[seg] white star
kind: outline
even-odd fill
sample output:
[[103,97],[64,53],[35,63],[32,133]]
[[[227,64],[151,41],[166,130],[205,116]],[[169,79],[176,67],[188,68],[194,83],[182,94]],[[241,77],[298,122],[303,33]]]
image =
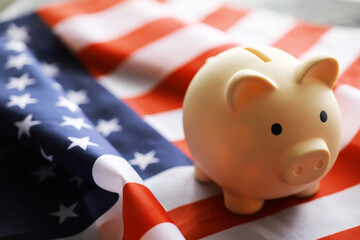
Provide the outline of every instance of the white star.
[[55,165],[46,166],[42,165],[40,165],[38,169],[38,170],[35,171],[30,173],[32,175],[37,177],[39,182],[41,183],[42,182],[47,178],[52,177],[56,177],[56,174],[54,172]]
[[137,152],[134,153],[135,157],[134,159],[128,161],[132,165],[138,165],[141,170],[144,171],[147,167],[150,164],[159,162],[159,159],[155,157],[154,157],[156,153],[154,150],[144,154]]
[[19,77],[10,77],[9,83],[6,86],[7,89],[16,89],[20,91],[23,91],[26,87],[35,83],[35,80],[29,77],[29,74],[25,73]]
[[25,26],[18,27],[20,26],[18,26],[13,23],[11,23],[8,27],[5,34],[6,37],[12,40],[20,41],[24,42],[28,42],[30,40],[30,36],[28,34],[28,28]]
[[56,106],[60,107],[64,107],[71,111],[71,112],[75,112],[79,110],[79,106],[77,104],[70,100],[62,96],[61,96],[58,98],[58,102],[56,102]]
[[79,105],[81,104],[85,104],[89,102],[89,100],[87,96],[87,92],[84,90],[76,91],[70,90],[68,91],[67,92],[67,97],[72,101]]
[[62,204],[60,204],[60,208],[58,212],[51,213],[50,215],[59,217],[59,224],[62,224],[67,218],[72,217],[78,217],[78,216],[74,211],[74,210],[78,203],[76,203],[72,205],[68,207],[67,207]]
[[18,138],[20,139],[23,133],[25,133],[29,138],[30,136],[30,128],[37,125],[41,124],[41,122],[39,121],[32,121],[33,114],[30,114],[26,116],[26,117],[23,121],[19,121],[14,123],[15,125],[18,129]]
[[20,41],[10,40],[12,41],[8,41],[5,45],[5,49],[7,50],[11,50],[17,52],[22,52],[26,49],[26,45],[22,42]]
[[81,130],[82,127],[90,129],[92,128],[90,124],[85,123],[83,118],[73,118],[65,116],[63,116],[64,121],[61,124],[61,126],[72,126],[78,130]]
[[113,118],[113,119],[107,121],[102,119],[101,118],[98,122],[97,128],[96,126],[97,131],[104,135],[105,137],[109,136],[112,132],[119,131],[123,130],[122,129],[122,126],[118,125],[119,121],[117,118]]
[[43,71],[46,75],[50,77],[54,77],[58,76],[59,72],[58,66],[55,64],[54,63],[52,64],[44,62],[42,64],[41,62],[41,67]]
[[26,54],[25,53],[21,53],[20,55],[13,56],[9,56],[5,65],[5,68],[8,69],[13,67],[17,69],[17,70],[21,70],[25,65],[29,65],[33,63],[33,59]]
[[40,150],[42,157],[51,162],[53,161],[53,155],[47,155],[43,149],[44,148],[40,147]]
[[38,100],[31,97],[29,93],[27,93],[25,94],[20,96],[10,95],[10,100],[7,104],[6,106],[8,107],[17,106],[21,108],[21,109],[25,109],[28,104],[33,104],[38,102]]
[[72,137],[68,137],[68,139],[72,142],[67,149],[68,150],[69,150],[74,147],[78,146],[84,150],[86,150],[88,145],[93,146],[100,146],[97,144],[89,141],[89,137],[78,138]]

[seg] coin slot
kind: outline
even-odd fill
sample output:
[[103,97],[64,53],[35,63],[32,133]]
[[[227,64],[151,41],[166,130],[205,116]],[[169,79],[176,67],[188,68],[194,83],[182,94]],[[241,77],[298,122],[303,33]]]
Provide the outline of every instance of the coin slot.
[[259,58],[264,62],[270,62],[271,60],[271,59],[261,52],[253,48],[243,48],[246,50],[250,52]]

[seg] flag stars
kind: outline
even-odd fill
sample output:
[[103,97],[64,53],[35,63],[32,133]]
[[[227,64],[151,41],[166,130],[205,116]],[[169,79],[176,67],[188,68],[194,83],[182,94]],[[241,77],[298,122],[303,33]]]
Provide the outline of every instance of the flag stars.
[[99,145],[88,140],[91,138],[87,137],[79,138],[72,137],[68,137],[68,139],[72,142],[67,149],[68,150],[69,150],[77,146],[84,150],[86,150],[88,146],[99,146]]
[[11,40],[12,41],[8,41],[5,45],[5,49],[8,50],[18,52],[22,52],[26,49],[26,45],[22,42],[21,41],[17,41]]
[[46,179],[52,177],[56,177],[56,175],[54,171],[55,165],[46,166],[42,165],[41,164],[37,170],[31,173],[30,174],[36,177],[40,183],[44,181]]
[[25,65],[29,65],[33,63],[33,59],[30,57],[25,53],[21,53],[20,55],[13,56],[9,56],[5,65],[6,70],[7,69],[12,68],[16,68],[17,70],[21,70]]
[[52,63],[52,64],[44,62],[42,63],[41,64],[41,68],[46,75],[50,77],[54,77],[53,78],[58,76],[59,72],[58,66],[56,64]]
[[14,124],[18,129],[18,138],[20,139],[22,135],[23,134],[28,135],[26,136],[30,137],[30,128],[37,125],[41,124],[41,122],[39,121],[33,121],[32,119],[33,115],[31,114],[30,114],[26,116],[26,118],[22,121],[15,122]]
[[154,150],[144,154],[137,152],[134,153],[135,158],[131,160],[129,160],[129,163],[132,165],[138,165],[140,169],[140,170],[144,171],[148,166],[149,164],[158,163],[159,161],[159,159],[155,157],[156,152]]
[[10,95],[10,101],[5,105],[8,107],[18,106],[19,108],[24,109],[25,109],[28,104],[33,104],[38,102],[38,100],[34,98],[31,98],[30,94],[28,93],[25,94],[20,96]]
[[67,97],[72,101],[79,105],[82,104],[87,104],[89,101],[87,94],[88,93],[84,90],[76,91],[71,90],[67,91]]
[[117,118],[113,118],[113,119],[107,121],[102,119],[101,118],[98,122],[98,124],[96,127],[97,131],[99,132],[106,137],[107,137],[113,132],[121,131],[122,130],[122,126],[119,125],[119,121]]
[[9,39],[17,41],[25,42],[25,43],[30,41],[30,37],[28,32],[28,28],[25,26],[17,26],[16,24],[12,23],[8,26],[8,27],[5,33],[5,36]]
[[70,100],[62,96],[61,96],[57,99],[59,100],[55,103],[56,105],[56,106],[60,107],[64,107],[68,109],[69,111],[73,112],[77,112],[79,110],[79,106],[77,104]]
[[53,161],[53,155],[47,155],[42,147],[40,147],[40,152],[43,158],[51,162]]
[[85,128],[91,129],[92,127],[92,126],[86,123],[85,123],[83,118],[73,118],[65,116],[63,116],[63,120],[65,120],[59,125],[64,126],[71,126],[78,130],[82,130],[80,129]]
[[67,219],[71,217],[78,217],[78,216],[74,211],[74,210],[78,203],[76,203],[68,207],[64,206],[66,205],[60,204],[58,212],[51,213],[50,215],[53,216],[59,217],[59,225],[60,225]]
[[29,74],[25,73],[19,77],[10,77],[9,83],[6,86],[7,89],[16,89],[20,91],[24,91],[27,86],[35,84],[35,80],[29,77]]

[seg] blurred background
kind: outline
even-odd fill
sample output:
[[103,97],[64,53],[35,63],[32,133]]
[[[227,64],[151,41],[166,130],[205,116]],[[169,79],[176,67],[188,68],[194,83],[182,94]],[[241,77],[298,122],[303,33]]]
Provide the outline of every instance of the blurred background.
[[[237,6],[245,8],[263,8],[290,15],[302,20],[308,21],[321,24],[360,27],[360,0],[192,0],[195,1],[199,1],[212,2],[216,1],[220,3],[230,3]],[[32,11],[42,5],[55,2],[63,1],[72,1],[70,0],[0,0],[0,21],[5,21],[12,18],[26,14]]]

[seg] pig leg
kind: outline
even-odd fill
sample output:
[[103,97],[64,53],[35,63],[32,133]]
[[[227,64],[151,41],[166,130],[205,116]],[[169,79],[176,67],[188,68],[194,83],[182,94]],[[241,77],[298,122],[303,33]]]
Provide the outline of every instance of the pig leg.
[[205,173],[195,164],[194,163],[195,171],[195,177],[198,181],[205,182],[210,182],[211,180],[206,173]]
[[224,191],[224,198],[225,206],[231,211],[238,214],[244,215],[248,215],[253,214],[259,211],[262,207],[264,203],[264,200],[254,199],[241,196],[235,195],[226,191]]
[[307,189],[303,190],[303,191],[298,193],[293,196],[297,197],[301,197],[300,198],[304,197],[308,197],[312,196],[316,194],[319,188],[320,184],[318,181],[317,183],[316,183]]

